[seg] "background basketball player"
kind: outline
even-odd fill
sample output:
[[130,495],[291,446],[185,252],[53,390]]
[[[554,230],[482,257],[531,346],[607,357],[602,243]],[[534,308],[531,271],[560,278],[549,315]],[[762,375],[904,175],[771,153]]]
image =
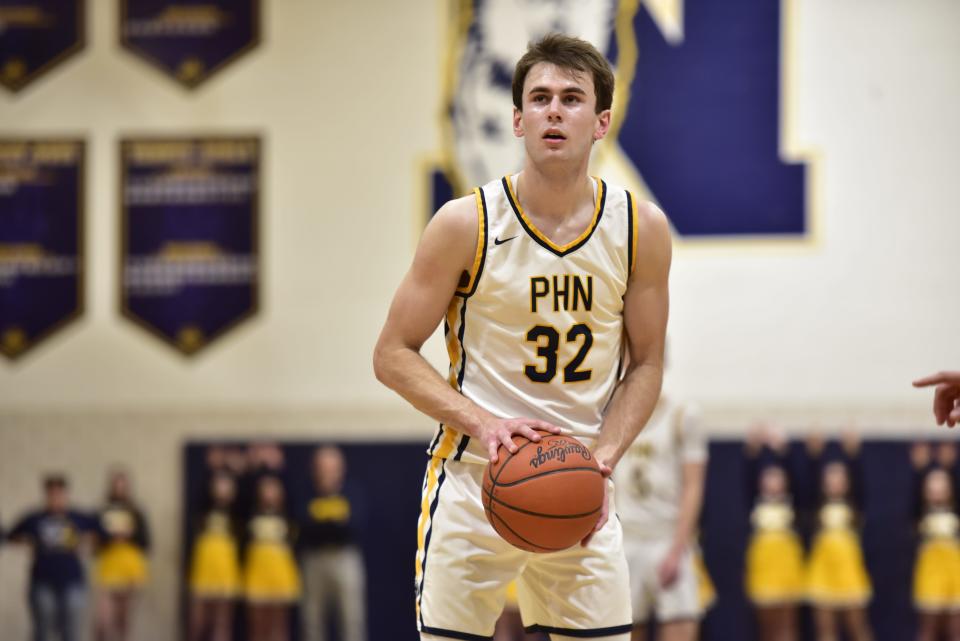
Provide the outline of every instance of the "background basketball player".
[[657,622],[657,638],[663,641],[688,641],[696,638],[702,610],[694,561],[693,541],[702,503],[704,478],[707,458],[706,442],[700,429],[698,411],[662,395],[648,424],[620,462],[616,474],[618,516],[623,524],[625,549],[630,572],[635,641],[647,639],[649,623],[655,618]]
[[[513,76],[513,130],[525,143],[524,171],[487,184],[470,196],[447,202],[426,228],[412,266],[398,288],[374,354],[377,378],[439,422],[424,483],[416,572],[418,626],[423,638],[489,638],[502,608],[508,583],[518,576],[518,596],[525,625],[548,632],[554,637],[627,639],[632,626],[628,579],[619,521],[607,519],[607,505],[585,545],[546,555],[524,553],[500,539],[486,521],[481,503],[482,463],[496,459],[499,445],[514,453],[513,434],[539,440],[534,428],[556,431],[558,425],[587,442],[607,476],[647,421],[659,396],[667,315],[671,238],[666,218],[656,207],[587,174],[591,147],[609,131],[614,77],[606,59],[589,42],[552,34],[532,45],[518,63]],[[447,382],[420,355],[419,350],[443,317],[451,365]]]

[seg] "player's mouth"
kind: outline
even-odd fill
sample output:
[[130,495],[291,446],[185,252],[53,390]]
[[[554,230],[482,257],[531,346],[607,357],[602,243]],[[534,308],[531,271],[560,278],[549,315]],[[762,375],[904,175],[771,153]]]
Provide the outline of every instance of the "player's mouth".
[[566,136],[558,129],[549,129],[542,135],[543,139],[549,142],[560,142],[566,140]]

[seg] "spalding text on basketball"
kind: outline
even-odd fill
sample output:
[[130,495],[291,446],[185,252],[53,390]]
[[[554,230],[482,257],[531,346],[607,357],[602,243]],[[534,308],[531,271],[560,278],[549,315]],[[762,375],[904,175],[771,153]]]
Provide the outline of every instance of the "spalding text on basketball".
[[530,466],[536,469],[547,462],[555,459],[565,463],[567,455],[574,455],[579,454],[585,460],[591,460],[591,454],[589,450],[580,443],[576,443],[563,441],[551,446],[545,451],[542,446],[538,446],[536,455],[530,459]]

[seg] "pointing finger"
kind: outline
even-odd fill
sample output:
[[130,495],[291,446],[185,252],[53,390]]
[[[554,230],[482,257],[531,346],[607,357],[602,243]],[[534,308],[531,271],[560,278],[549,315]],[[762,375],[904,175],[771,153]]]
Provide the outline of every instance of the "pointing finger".
[[913,385],[917,387],[925,387],[944,383],[956,385],[960,383],[960,371],[941,371],[936,373],[919,379],[913,382]]
[[943,382],[939,375],[932,375],[930,376],[924,377],[916,380],[912,382],[913,386],[918,388],[931,386]]

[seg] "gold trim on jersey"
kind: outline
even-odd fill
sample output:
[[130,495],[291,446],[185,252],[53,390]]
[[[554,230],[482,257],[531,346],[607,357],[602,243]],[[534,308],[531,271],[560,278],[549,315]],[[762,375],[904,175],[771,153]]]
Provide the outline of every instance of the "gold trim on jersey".
[[457,288],[457,294],[461,296],[471,296],[475,291],[483,269],[487,244],[487,215],[485,198],[480,188],[475,188],[474,193],[477,210],[478,238],[474,261],[469,274],[470,279],[464,286]]
[[514,210],[521,219],[522,226],[542,244],[556,253],[563,255],[577,248],[588,240],[599,224],[605,199],[605,184],[599,177],[592,177],[598,187],[595,199],[595,209],[591,222],[587,227],[576,239],[562,246],[555,243],[538,229],[525,213],[515,193],[513,183],[513,177],[508,175],[504,177],[502,181],[506,188],[507,195]]
[[459,334],[462,324],[459,317],[462,308],[465,304],[464,300],[455,296],[451,301],[447,311],[446,320],[447,327],[449,331],[446,336],[446,343],[450,365],[448,377],[448,381],[452,388],[459,391],[458,374],[463,356],[463,351],[461,347]]

